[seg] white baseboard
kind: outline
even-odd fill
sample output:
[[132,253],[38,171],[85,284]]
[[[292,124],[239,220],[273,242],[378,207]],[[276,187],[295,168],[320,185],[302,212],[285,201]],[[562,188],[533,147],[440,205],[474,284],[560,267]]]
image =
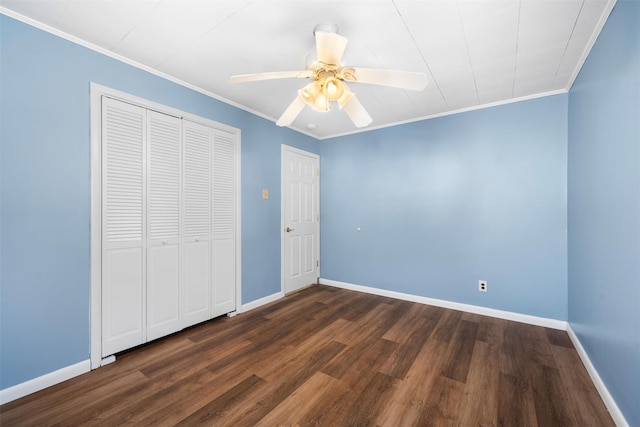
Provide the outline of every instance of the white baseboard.
[[601,397],[617,427],[629,427],[628,423],[602,380],[577,336],[568,322],[567,327],[567,332],[575,348]]
[[398,299],[461,311],[529,324],[555,329],[566,330],[568,322],[560,320],[540,317],[495,309],[431,298],[381,289],[367,286],[358,285],[321,278],[320,283],[325,285],[378,295]]
[[242,313],[246,312],[280,299],[284,297],[284,293],[281,291],[248,303],[241,306],[240,311]]
[[5,389],[0,390],[0,404],[4,404],[59,383],[80,375],[90,371],[90,359],[65,367],[41,376]]

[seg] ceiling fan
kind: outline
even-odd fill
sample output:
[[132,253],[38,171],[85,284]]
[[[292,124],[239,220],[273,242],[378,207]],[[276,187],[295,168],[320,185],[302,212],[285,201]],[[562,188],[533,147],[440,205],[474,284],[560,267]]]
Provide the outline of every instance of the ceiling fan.
[[357,128],[368,126],[372,121],[371,117],[352,91],[347,86],[346,82],[374,84],[413,90],[423,90],[427,84],[427,77],[424,73],[354,67],[346,67],[340,63],[348,41],[347,37],[337,34],[337,24],[317,24],[314,29],[317,55],[317,59],[304,70],[272,72],[231,76],[229,83],[240,83],[264,80],[286,78],[307,78],[312,81],[299,91],[297,96],[276,122],[277,126],[287,126],[291,124],[303,109],[307,105],[320,112],[328,112],[332,107],[334,102],[345,111]]

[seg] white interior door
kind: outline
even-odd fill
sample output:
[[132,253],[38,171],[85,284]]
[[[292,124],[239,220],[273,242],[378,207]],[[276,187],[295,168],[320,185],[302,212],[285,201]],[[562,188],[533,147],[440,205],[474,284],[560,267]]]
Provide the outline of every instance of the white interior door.
[[282,150],[282,172],[283,202],[282,207],[283,289],[286,294],[310,285],[316,282],[319,275],[319,156],[283,145]]

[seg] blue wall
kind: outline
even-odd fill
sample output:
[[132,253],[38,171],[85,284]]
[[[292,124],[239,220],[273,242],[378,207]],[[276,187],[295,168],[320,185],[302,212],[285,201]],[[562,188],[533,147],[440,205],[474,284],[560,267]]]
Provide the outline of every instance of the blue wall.
[[630,425],[640,426],[640,275],[640,2],[618,1],[570,92],[569,103],[568,210],[569,232],[568,236],[569,258],[569,321],[593,363]]
[[[321,253],[323,278],[549,318],[567,320],[566,176],[567,156],[567,95],[558,95],[323,141],[321,145]],[[487,280],[489,292],[483,294],[478,291],[478,279]]]
[[[0,14],[0,81],[2,92],[0,108],[1,166],[1,200],[0,345],[0,388],[6,388],[89,358],[90,338],[89,324],[90,190],[90,117],[89,106],[90,82],[97,83],[239,128],[242,132],[242,246],[243,304],[280,291],[280,250],[280,211],[280,145],[284,143],[318,153],[318,141],[287,129],[278,128],[271,122],[5,16]],[[270,189],[270,199],[265,201],[261,198],[263,188]]]

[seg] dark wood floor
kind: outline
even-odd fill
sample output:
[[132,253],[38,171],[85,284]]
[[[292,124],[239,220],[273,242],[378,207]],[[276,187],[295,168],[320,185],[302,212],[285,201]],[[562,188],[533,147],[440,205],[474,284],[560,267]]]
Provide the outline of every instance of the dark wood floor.
[[271,426],[277,425],[488,426],[614,426],[605,407],[565,332],[324,286],[316,286],[234,318],[222,317],[123,354],[112,364],[0,407],[0,425],[190,425]]

